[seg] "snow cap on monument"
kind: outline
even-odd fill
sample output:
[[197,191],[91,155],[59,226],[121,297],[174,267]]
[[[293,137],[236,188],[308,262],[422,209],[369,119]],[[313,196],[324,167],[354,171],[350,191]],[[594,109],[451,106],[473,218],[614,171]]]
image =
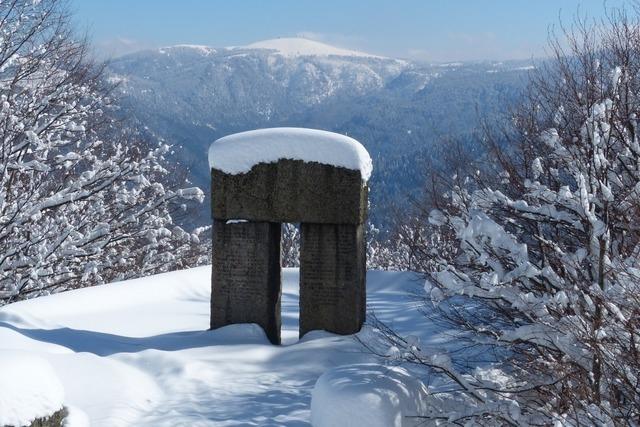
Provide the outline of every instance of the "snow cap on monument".
[[368,181],[372,172],[372,160],[364,146],[354,139],[344,135],[321,130],[283,127],[277,128],[261,129],[238,133],[221,138],[212,143],[209,149],[209,167],[233,175],[248,173],[255,165],[263,163],[274,163],[285,159],[319,163],[359,171],[364,182]]

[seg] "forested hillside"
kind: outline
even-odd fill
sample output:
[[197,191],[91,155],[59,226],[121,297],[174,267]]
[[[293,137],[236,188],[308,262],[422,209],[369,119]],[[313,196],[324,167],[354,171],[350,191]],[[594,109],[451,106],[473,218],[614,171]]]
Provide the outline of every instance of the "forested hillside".
[[[193,184],[205,189],[209,187],[209,174],[204,153],[213,140],[231,133],[265,127],[288,126],[319,128],[346,134],[362,142],[374,157],[375,171],[372,180],[372,219],[384,225],[384,214],[390,206],[398,206],[419,189],[422,176],[415,170],[427,167],[428,161],[437,159],[453,138],[470,144],[482,117],[485,121],[503,116],[518,96],[529,75],[529,62],[447,64],[427,65],[342,50],[302,39],[279,39],[245,47],[216,49],[202,46],[178,46],[140,52],[122,57],[109,64],[110,81],[118,83],[122,98],[122,113],[133,117],[156,137],[176,147],[174,161],[188,168],[188,175]],[[194,223],[207,223],[209,216],[206,203]],[[285,52],[282,40],[287,42]]]

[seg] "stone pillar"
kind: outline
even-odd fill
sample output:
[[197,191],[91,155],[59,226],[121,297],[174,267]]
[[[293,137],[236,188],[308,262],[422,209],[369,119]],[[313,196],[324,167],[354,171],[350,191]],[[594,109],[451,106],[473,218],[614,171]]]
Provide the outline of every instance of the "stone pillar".
[[222,220],[214,220],[213,233],[213,264],[212,273],[211,328],[215,329],[226,325],[240,323],[255,323],[261,326],[272,343],[280,344],[281,317],[280,312],[281,287],[280,250],[281,224],[270,222],[229,222]]
[[366,311],[366,291],[365,287],[366,263],[364,229],[363,224],[323,224],[301,223],[300,275],[300,337],[312,330],[324,330],[339,334],[353,334],[360,330],[365,319]]

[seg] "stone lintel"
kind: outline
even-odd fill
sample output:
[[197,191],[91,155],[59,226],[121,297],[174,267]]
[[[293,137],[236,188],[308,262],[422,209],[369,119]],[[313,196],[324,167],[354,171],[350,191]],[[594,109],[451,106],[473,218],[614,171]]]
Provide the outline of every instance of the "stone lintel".
[[368,189],[361,177],[360,171],[312,162],[284,159],[274,163],[257,164],[246,174],[231,175],[216,169],[212,169],[212,215],[214,219],[242,219],[254,221],[300,223],[304,222],[320,224],[362,224],[366,221]]

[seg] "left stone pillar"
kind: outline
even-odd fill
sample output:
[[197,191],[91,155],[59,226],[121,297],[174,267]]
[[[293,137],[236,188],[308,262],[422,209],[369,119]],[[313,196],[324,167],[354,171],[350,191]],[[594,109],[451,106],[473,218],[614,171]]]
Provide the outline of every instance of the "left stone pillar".
[[270,222],[247,222],[219,220],[215,219],[213,226],[213,253],[211,313],[211,328],[214,329],[231,324],[244,323],[255,323],[262,327],[270,341],[275,344],[280,344],[280,330],[281,322],[280,311],[281,289],[280,248],[281,224]]

